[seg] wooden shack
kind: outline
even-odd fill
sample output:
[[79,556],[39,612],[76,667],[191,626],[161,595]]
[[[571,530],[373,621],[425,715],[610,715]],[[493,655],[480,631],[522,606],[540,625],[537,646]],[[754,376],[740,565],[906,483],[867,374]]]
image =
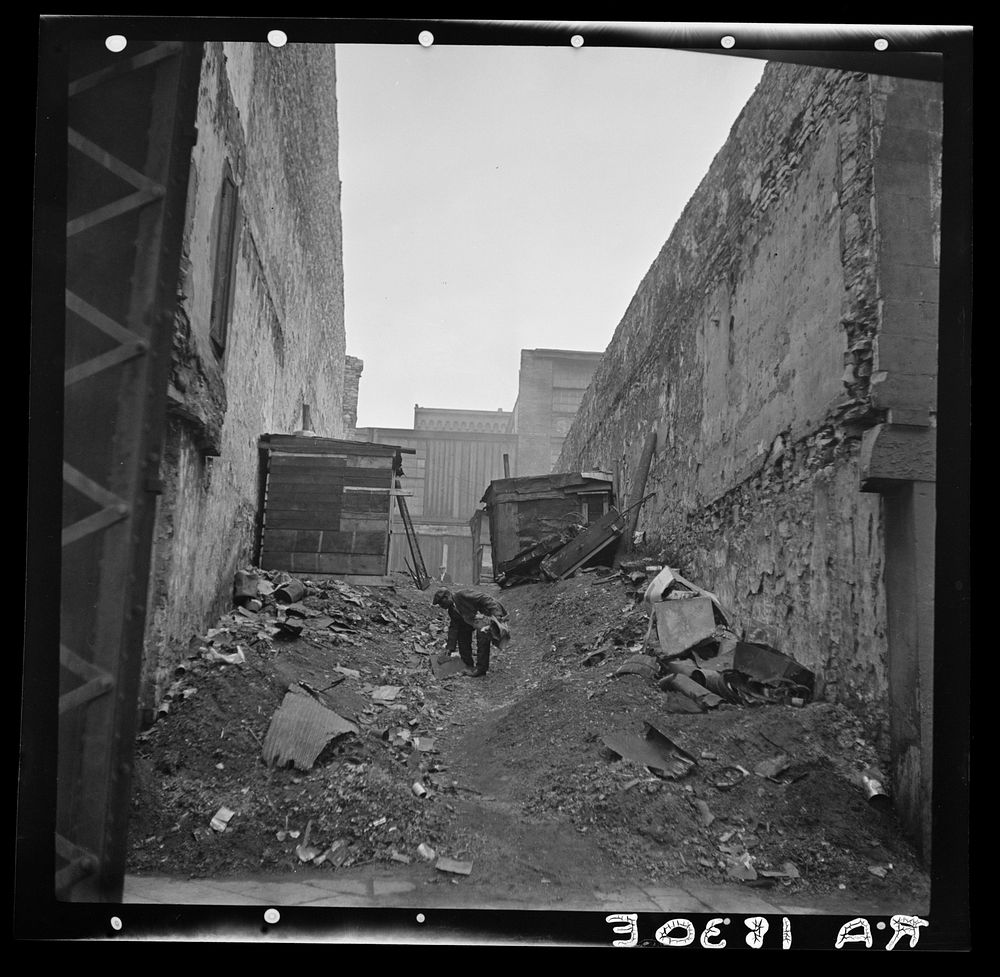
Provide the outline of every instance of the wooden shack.
[[388,575],[390,525],[396,491],[395,476],[400,467],[402,454],[413,450],[391,445],[300,435],[266,435],[260,439],[261,469],[258,563],[263,569],[322,575],[379,578]]
[[[492,481],[482,498],[489,527],[494,581],[502,585],[515,577],[533,573],[546,555],[567,542],[576,533],[607,515],[613,506],[613,478],[610,473],[595,471],[506,478]],[[474,551],[481,545],[478,535],[479,523],[475,518],[472,525]]]

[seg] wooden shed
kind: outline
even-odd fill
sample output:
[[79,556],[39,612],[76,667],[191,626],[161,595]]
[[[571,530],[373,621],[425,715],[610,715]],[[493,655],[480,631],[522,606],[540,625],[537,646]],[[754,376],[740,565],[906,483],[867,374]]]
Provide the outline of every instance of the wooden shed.
[[[608,514],[613,505],[613,475],[596,471],[507,478],[492,481],[482,499],[488,519],[494,579],[501,584],[519,573],[529,572],[537,568],[542,558],[558,546],[564,545],[579,528],[589,526]],[[479,521],[474,518],[472,525],[474,550],[482,545],[478,533]]]
[[395,477],[400,467],[402,453],[413,451],[390,445],[298,435],[266,435],[259,440],[262,460],[259,548],[258,564],[264,569],[323,575],[381,577],[388,574],[389,539],[393,502],[396,494]]

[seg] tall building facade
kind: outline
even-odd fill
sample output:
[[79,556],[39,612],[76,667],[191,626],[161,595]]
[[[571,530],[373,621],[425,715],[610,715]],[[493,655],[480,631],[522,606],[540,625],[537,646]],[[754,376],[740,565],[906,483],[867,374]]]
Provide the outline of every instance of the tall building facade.
[[521,476],[549,473],[553,471],[583,396],[602,357],[603,353],[558,349],[523,349],[521,353],[517,400],[513,413],[514,432],[517,440],[517,465],[511,474]]

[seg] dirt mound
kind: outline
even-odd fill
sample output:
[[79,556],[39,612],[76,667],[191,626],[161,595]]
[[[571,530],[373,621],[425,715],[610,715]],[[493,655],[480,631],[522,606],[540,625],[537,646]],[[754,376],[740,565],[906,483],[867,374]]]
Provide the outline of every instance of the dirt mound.
[[[446,621],[427,595],[401,583],[399,590],[315,584],[300,602],[292,630],[285,628],[290,612],[269,601],[257,615],[237,610],[195,643],[168,701],[170,710],[138,742],[128,870],[218,876],[280,871],[325,871],[377,861],[435,873],[420,851],[475,861],[472,884],[495,888],[642,877],[663,882],[679,876],[817,892],[836,890],[923,893],[927,882],[894,816],[871,805],[858,777],[882,761],[851,714],[834,704],[743,706],[724,704],[705,713],[638,674],[615,675],[620,665],[641,650],[647,623],[635,585],[583,574],[554,584],[528,584],[498,593],[510,613],[513,638],[484,679],[436,678],[429,661],[442,648]],[[291,685],[357,726],[357,732],[334,738],[310,770],[269,768],[260,757],[271,719]],[[666,771],[629,756],[624,744],[644,743],[651,726],[678,752]],[[223,807],[234,812],[223,830],[211,827],[212,817]]]

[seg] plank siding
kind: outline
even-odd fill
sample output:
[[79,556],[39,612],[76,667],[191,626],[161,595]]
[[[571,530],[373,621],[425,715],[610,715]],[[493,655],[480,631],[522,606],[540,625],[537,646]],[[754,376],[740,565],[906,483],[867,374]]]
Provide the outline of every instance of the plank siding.
[[390,445],[290,436],[272,435],[262,439],[262,447],[269,449],[261,545],[261,566],[265,569],[281,569],[296,573],[311,573],[383,576],[387,570],[394,464],[398,449],[411,454],[412,450]]

